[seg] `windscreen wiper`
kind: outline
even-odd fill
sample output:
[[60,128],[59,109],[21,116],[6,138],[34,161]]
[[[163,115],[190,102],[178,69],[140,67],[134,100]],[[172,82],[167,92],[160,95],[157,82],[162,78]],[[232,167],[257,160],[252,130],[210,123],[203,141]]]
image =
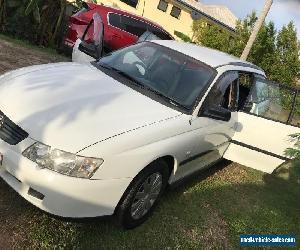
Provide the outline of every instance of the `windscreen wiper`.
[[101,64],[103,63],[99,64],[97,64],[104,68],[118,73],[120,75],[133,82],[140,87],[144,88],[144,85],[138,81],[133,77],[125,72],[114,67],[110,66],[106,64]]
[[145,90],[146,89],[150,91],[156,95],[164,99],[171,104],[177,107],[184,108],[182,109],[189,110],[189,108],[188,108],[177,101],[165,95],[154,89],[150,87],[145,86]]

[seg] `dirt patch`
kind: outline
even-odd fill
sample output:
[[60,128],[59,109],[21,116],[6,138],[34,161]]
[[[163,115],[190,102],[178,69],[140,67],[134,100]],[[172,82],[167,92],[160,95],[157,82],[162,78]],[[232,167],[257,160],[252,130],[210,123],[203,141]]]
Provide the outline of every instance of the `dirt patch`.
[[204,231],[200,237],[201,242],[203,242],[205,250],[206,249],[233,249],[229,241],[229,235],[227,222],[225,220],[219,212],[207,203],[208,204],[204,204],[205,210],[206,208],[209,212],[207,214],[207,218]]
[[208,203],[204,203],[199,210],[203,214],[205,214],[205,219],[202,225],[192,226],[187,227],[187,226],[183,224],[179,224],[178,228],[181,232],[188,240],[191,244],[197,248],[199,248],[199,244],[200,242],[203,249],[223,249],[225,250],[230,249],[234,249],[229,240],[229,227],[227,223],[219,211],[212,206]]
[[243,183],[249,178],[249,174],[246,168],[242,168],[239,164],[233,163],[229,165],[228,166],[228,167],[222,169],[218,172],[208,178],[214,181],[218,180],[217,181],[229,184],[239,184]]
[[8,71],[27,66],[41,64],[56,62],[62,61],[66,61],[69,59],[64,57],[54,54],[47,53],[19,45],[13,43],[2,39],[0,39],[0,75]]

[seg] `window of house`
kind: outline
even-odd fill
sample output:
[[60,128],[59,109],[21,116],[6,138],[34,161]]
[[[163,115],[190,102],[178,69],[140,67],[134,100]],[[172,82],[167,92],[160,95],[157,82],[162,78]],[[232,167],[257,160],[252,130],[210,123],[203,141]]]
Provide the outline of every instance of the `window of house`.
[[168,3],[166,1],[162,0],[160,0],[158,5],[157,8],[162,11],[165,12],[166,12],[168,7]]
[[171,11],[170,15],[178,19],[179,19],[181,13],[181,9],[179,7],[173,6]]
[[130,6],[136,8],[138,3],[138,0],[120,0],[120,1],[125,3]]

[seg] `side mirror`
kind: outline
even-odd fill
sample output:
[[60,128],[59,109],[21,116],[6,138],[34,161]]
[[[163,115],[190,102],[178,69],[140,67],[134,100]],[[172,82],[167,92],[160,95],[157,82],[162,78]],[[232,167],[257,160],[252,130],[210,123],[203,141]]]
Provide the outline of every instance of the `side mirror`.
[[229,121],[231,118],[231,111],[222,107],[218,106],[207,107],[202,113],[202,116],[208,117],[216,120]]
[[89,44],[83,41],[79,44],[79,50],[84,53],[96,59],[99,59],[100,55],[99,56],[98,46],[97,46],[94,44],[93,43]]

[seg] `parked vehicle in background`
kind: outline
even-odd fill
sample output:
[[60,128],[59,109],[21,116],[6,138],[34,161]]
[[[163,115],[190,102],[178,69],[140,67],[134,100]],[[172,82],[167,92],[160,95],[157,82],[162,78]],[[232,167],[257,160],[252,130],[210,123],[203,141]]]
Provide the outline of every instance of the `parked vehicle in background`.
[[[89,63],[98,60],[102,57],[108,52],[104,50],[104,23],[99,13],[95,12],[92,19],[88,25],[84,33],[82,38],[78,38],[73,48],[72,55],[72,61],[80,63]],[[144,32],[139,38],[137,42],[141,42],[155,40],[162,40],[154,34],[149,31]],[[92,38],[88,41],[85,39],[88,34]]]
[[[148,31],[152,33],[163,40],[175,40],[170,34],[157,24],[154,23],[149,20],[133,14],[111,7],[89,3],[84,3],[84,8],[72,16],[71,17],[64,41],[64,45],[67,50],[71,51],[75,44],[78,38],[82,38],[88,25],[91,21],[95,13],[98,13],[103,21],[104,27],[104,36],[103,40],[104,51],[107,53],[136,43],[141,35]],[[93,32],[88,32],[85,37],[85,41],[88,43],[92,41],[93,36]]]

